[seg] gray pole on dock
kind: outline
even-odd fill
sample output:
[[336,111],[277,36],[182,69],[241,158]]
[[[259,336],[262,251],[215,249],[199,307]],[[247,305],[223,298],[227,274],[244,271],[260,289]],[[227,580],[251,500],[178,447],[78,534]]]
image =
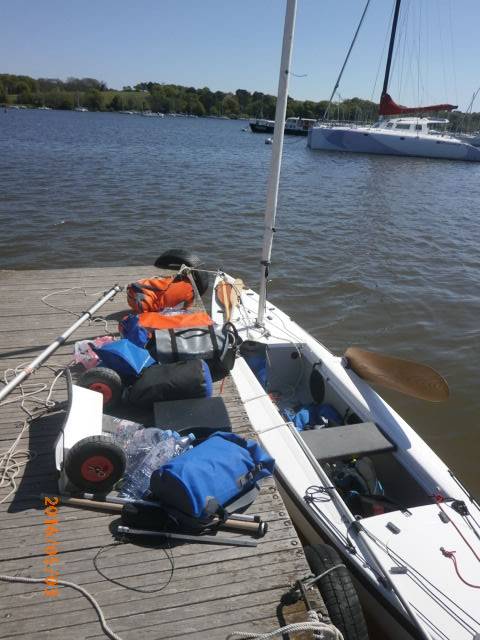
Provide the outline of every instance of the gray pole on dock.
[[89,309],[82,314],[76,322],[72,325],[43,351],[31,363],[3,388],[0,391],[0,402],[8,396],[22,381],[28,377],[42,365],[68,338],[79,327],[86,321],[91,318],[95,312],[123,289],[117,283],[109,290]]

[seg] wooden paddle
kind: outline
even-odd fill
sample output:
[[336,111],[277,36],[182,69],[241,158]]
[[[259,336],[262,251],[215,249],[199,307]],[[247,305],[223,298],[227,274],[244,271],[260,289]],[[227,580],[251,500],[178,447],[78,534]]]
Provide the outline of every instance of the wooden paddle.
[[366,351],[355,347],[350,347],[344,354],[350,368],[359,376],[368,382],[381,385],[413,397],[433,402],[441,402],[447,400],[449,396],[449,389],[447,383],[442,376],[429,366],[407,360]]
[[238,307],[241,295],[241,290],[245,287],[242,279],[235,279],[234,283],[225,282],[223,281],[217,285],[216,290],[217,299],[224,309],[225,322],[229,322],[236,307]]

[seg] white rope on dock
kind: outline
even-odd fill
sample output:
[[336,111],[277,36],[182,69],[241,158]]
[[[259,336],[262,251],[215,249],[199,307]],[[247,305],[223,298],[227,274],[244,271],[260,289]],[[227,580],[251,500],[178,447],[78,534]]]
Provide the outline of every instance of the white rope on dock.
[[[78,591],[89,600],[96,611],[103,631],[112,640],[121,640],[123,639],[110,628],[105,618],[100,606],[94,597],[84,588],[72,582],[61,580],[57,580],[55,585],[58,585],[71,588]],[[0,580],[5,582],[14,583],[39,584],[45,584],[45,579],[4,575],[0,574]]]
[[[24,466],[37,455],[32,451],[18,448],[21,440],[33,420],[39,418],[49,409],[53,408],[55,404],[51,399],[55,385],[64,372],[63,367],[55,376],[50,385],[42,383],[32,383],[18,386],[20,393],[0,403],[0,407],[8,404],[19,403],[20,407],[27,415],[16,438],[8,448],[0,451],[0,489],[9,486],[10,492],[0,499],[0,504],[6,502],[17,489],[16,479]],[[10,377],[16,375],[27,366],[23,364],[4,371],[4,381],[7,385]],[[42,409],[32,412],[26,406],[26,402],[33,402],[42,404]],[[39,394],[48,390],[46,398],[40,398]],[[51,366],[47,364],[48,368],[53,370]]]
[[[73,291],[78,291],[83,292],[84,296],[87,297],[97,296],[105,292],[99,291],[92,293],[88,293],[84,287],[76,286],[61,290],[55,290],[44,296],[40,300],[43,304],[52,309],[66,313],[78,318],[81,317],[83,312],[75,312],[70,309],[52,304],[46,300],[52,296],[69,293]],[[105,334],[110,335],[108,320],[102,316],[92,316],[89,320],[89,325],[103,324]]]
[[334,625],[321,622],[316,611],[310,610],[308,613],[309,621],[290,624],[270,632],[264,633],[244,632],[238,631],[230,633],[225,640],[268,640],[286,634],[297,632],[311,631],[314,638],[329,640],[343,640],[343,635]]

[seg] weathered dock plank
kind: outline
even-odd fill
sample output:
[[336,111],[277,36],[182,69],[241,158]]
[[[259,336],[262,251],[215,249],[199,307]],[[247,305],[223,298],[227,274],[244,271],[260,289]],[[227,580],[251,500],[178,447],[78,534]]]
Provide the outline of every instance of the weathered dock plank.
[[[83,586],[96,598],[111,626],[125,640],[206,638],[213,640],[224,638],[233,630],[269,631],[281,625],[279,607],[281,598],[295,581],[310,573],[301,546],[273,480],[263,481],[261,493],[250,510],[269,522],[269,532],[254,548],[192,544],[147,547],[129,543],[114,545],[110,528],[119,516],[62,506],[58,513],[58,565],[60,578]],[[31,360],[64,330],[109,287],[157,274],[152,267],[134,266],[79,269],[24,271],[0,271],[0,370],[11,369]],[[23,435],[19,446],[35,454],[34,459],[20,469],[17,492],[0,503],[0,574],[45,578],[46,545],[43,509],[40,493],[56,491],[53,444],[58,433],[61,414],[39,418]],[[79,593],[62,587],[57,598],[45,598],[42,585],[0,582],[0,638],[66,640],[98,639],[105,638],[92,605]],[[229,376],[223,384],[215,383],[215,393],[222,393],[234,431],[243,435],[249,434],[251,427],[232,380]],[[0,406],[0,449],[6,449],[18,435],[25,416],[17,403]],[[72,360],[74,341],[104,334],[104,324],[90,322],[81,327],[51,358],[52,367],[64,366]],[[108,322],[107,329],[116,333],[118,319],[128,311],[124,294],[120,294],[99,312]],[[42,368],[24,385],[50,385],[54,375],[51,369]],[[306,618],[303,604],[283,610],[287,622]],[[58,401],[66,398],[65,384],[60,380],[54,396]],[[59,309],[53,309],[41,302],[41,298],[54,292],[46,301]],[[0,500],[8,495],[9,487],[1,487]],[[240,534],[223,532],[218,534],[235,538]],[[28,402],[30,410],[40,403]]]

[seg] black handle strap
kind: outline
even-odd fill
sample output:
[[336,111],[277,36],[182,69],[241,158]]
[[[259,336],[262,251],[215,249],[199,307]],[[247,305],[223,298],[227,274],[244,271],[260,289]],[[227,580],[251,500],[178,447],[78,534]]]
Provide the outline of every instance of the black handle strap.
[[171,343],[172,353],[174,358],[174,362],[179,360],[179,356],[177,338],[174,330],[172,329],[168,329],[170,337]]
[[220,354],[220,351],[217,339],[217,337],[214,330],[213,325],[209,325],[208,328],[210,335],[211,340],[215,355],[220,357],[221,360],[223,354]]

